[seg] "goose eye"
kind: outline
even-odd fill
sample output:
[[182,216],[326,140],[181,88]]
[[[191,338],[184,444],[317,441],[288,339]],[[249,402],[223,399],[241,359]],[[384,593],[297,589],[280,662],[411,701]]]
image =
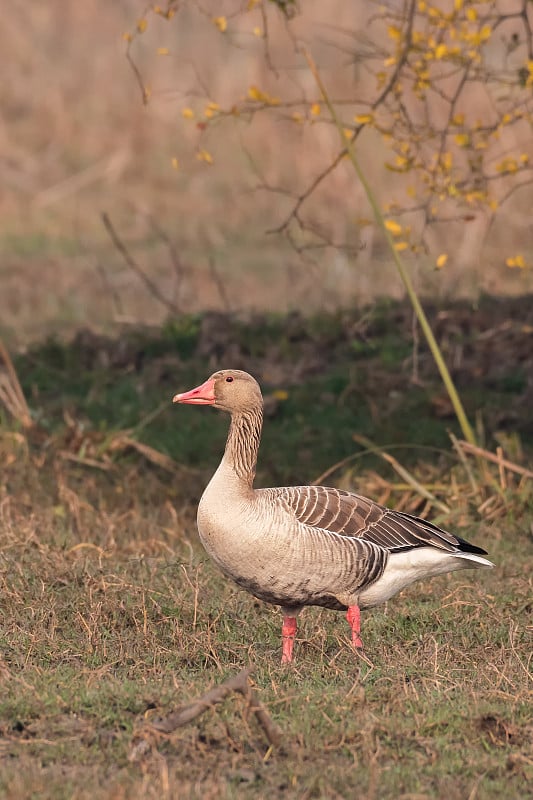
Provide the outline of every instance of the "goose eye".
[[229,382],[233,382],[234,378],[232,376],[228,376],[227,378],[226,376],[226,382],[231,383]]

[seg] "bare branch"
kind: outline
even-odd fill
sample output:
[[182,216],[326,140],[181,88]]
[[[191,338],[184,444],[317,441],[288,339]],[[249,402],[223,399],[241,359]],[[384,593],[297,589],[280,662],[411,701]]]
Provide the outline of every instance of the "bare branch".
[[165,244],[168,250],[173,268],[175,277],[175,283],[173,295],[174,297],[174,304],[177,310],[180,310],[180,295],[186,271],[185,267],[179,255],[176,247],[174,243],[163,228],[159,224],[152,214],[148,214],[147,218],[153,230]]
[[126,49],[126,58],[133,72],[136,81],[141,92],[142,101],[144,105],[148,104],[150,93],[146,85],[145,84],[140,71],[133,59],[131,53],[131,46],[132,42],[128,41]]
[[216,265],[215,258],[210,254],[208,261],[210,274],[225,308],[228,312],[232,310],[232,306],[223,281]]
[[136,262],[125,245],[119,237],[107,213],[102,211],[101,217],[105,227],[114,245],[130,268],[139,278],[155,299],[156,299],[170,311],[174,314],[177,314],[179,310],[175,304],[162,294],[159,288],[146,274]]

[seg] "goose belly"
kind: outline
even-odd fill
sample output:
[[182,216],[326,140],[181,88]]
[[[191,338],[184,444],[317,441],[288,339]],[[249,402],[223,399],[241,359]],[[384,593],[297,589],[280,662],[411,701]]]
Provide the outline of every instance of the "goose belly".
[[270,529],[263,527],[257,535],[250,532],[258,529],[257,522],[252,518],[233,517],[231,526],[226,518],[217,518],[200,507],[198,515],[198,527],[200,538],[205,549],[221,570],[236,583],[263,601],[289,607],[316,605],[341,610],[348,606],[337,597],[347,592],[354,579],[354,570],[350,568],[351,559],[341,552],[319,553],[304,545],[300,537],[279,533],[279,526],[273,525]]
[[460,569],[467,568],[473,565],[466,562],[455,554],[430,547],[420,547],[412,550],[396,553],[390,553],[385,569],[381,577],[367,589],[361,592],[359,602],[361,608],[369,608],[383,603],[415,581],[435,576]]

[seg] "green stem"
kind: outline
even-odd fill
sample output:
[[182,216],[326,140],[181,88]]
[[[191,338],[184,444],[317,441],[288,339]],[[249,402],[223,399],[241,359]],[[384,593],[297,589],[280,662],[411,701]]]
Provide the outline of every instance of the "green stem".
[[352,143],[348,137],[326,90],[314,61],[308,51],[304,48],[303,53],[342,140],[348,156],[364,189],[376,220],[390,248],[396,267],[404,285],[443,381],[451,401],[465,439],[472,444],[476,443],[475,436],[451,376],[423,308],[420,302],[404,264],[396,248],[392,237],[385,224],[385,219],[375,195],[360,166]]

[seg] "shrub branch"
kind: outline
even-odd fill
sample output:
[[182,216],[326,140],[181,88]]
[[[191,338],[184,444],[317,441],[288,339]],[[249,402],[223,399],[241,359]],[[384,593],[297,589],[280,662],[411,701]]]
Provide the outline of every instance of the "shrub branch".
[[378,226],[381,230],[390,249],[395,265],[404,285],[443,381],[451,401],[465,439],[472,445],[476,444],[475,436],[441,351],[403,261],[396,248],[391,234],[385,224],[385,219],[376,197],[361,167],[353,146],[353,142],[346,134],[343,126],[320,75],[317,66],[308,50],[303,47],[303,53],[334,123],[338,131],[346,152],[363,187],[371,207]]

